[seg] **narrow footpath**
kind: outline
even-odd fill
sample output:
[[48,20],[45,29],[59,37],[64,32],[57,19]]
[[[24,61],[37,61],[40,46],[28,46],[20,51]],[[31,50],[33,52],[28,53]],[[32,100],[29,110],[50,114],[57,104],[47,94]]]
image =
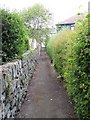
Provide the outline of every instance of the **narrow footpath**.
[[65,87],[63,86],[63,82],[61,82],[57,79],[56,74],[52,66],[51,65],[49,58],[46,53],[46,52],[41,51],[41,56],[39,57],[37,66],[32,79],[31,82],[30,87],[29,85],[27,95],[23,104],[22,105],[21,109],[18,113],[16,117],[17,118],[74,118],[77,116],[74,113],[73,106],[67,94]]

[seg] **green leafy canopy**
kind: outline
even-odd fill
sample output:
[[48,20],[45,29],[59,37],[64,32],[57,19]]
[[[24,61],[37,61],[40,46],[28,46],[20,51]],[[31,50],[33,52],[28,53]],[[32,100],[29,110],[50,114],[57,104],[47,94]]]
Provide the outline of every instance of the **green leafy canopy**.
[[49,11],[42,6],[44,5],[39,4],[35,4],[35,5],[27,9],[23,10],[23,12],[21,12],[21,15],[25,24],[29,29],[30,30],[30,34],[29,34],[31,38],[35,39],[39,42],[44,41],[48,35],[49,31],[49,27],[48,26],[51,20],[51,17]]

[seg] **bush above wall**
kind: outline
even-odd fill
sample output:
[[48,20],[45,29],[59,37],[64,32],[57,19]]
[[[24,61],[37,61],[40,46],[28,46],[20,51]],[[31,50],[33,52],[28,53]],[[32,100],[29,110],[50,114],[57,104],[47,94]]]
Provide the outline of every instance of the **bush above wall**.
[[22,20],[18,14],[13,12],[11,14],[11,12],[7,10],[1,9],[0,12],[1,15],[0,16],[2,16],[1,20],[2,18],[2,50],[3,54],[2,61],[5,62],[10,61],[17,58],[20,58],[25,51],[29,49],[29,44],[27,32],[25,27],[22,21]]

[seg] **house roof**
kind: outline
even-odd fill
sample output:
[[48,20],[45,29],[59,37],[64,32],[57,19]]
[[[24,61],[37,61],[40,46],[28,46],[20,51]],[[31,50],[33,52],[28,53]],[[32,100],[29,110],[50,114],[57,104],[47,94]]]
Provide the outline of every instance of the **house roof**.
[[81,15],[76,15],[69,18],[57,24],[58,25],[59,24],[63,25],[64,24],[74,24],[76,20],[82,19],[86,16],[83,14],[79,14]]

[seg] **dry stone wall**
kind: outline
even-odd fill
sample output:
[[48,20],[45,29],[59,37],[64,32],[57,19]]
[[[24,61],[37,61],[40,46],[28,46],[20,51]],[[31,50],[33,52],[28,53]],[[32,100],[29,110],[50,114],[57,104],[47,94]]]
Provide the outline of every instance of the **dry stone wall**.
[[0,96],[1,97],[0,104],[0,116],[1,120],[3,118],[14,118],[16,111],[18,111],[20,108],[23,101],[25,97],[27,92],[27,88],[29,84],[31,79],[37,63],[35,58],[33,54],[31,57],[30,53],[27,53],[23,56],[26,56],[22,59],[24,60],[16,60],[18,61],[8,63],[3,65],[0,69],[0,79],[1,83],[0,81],[1,88],[0,86],[1,91]]

